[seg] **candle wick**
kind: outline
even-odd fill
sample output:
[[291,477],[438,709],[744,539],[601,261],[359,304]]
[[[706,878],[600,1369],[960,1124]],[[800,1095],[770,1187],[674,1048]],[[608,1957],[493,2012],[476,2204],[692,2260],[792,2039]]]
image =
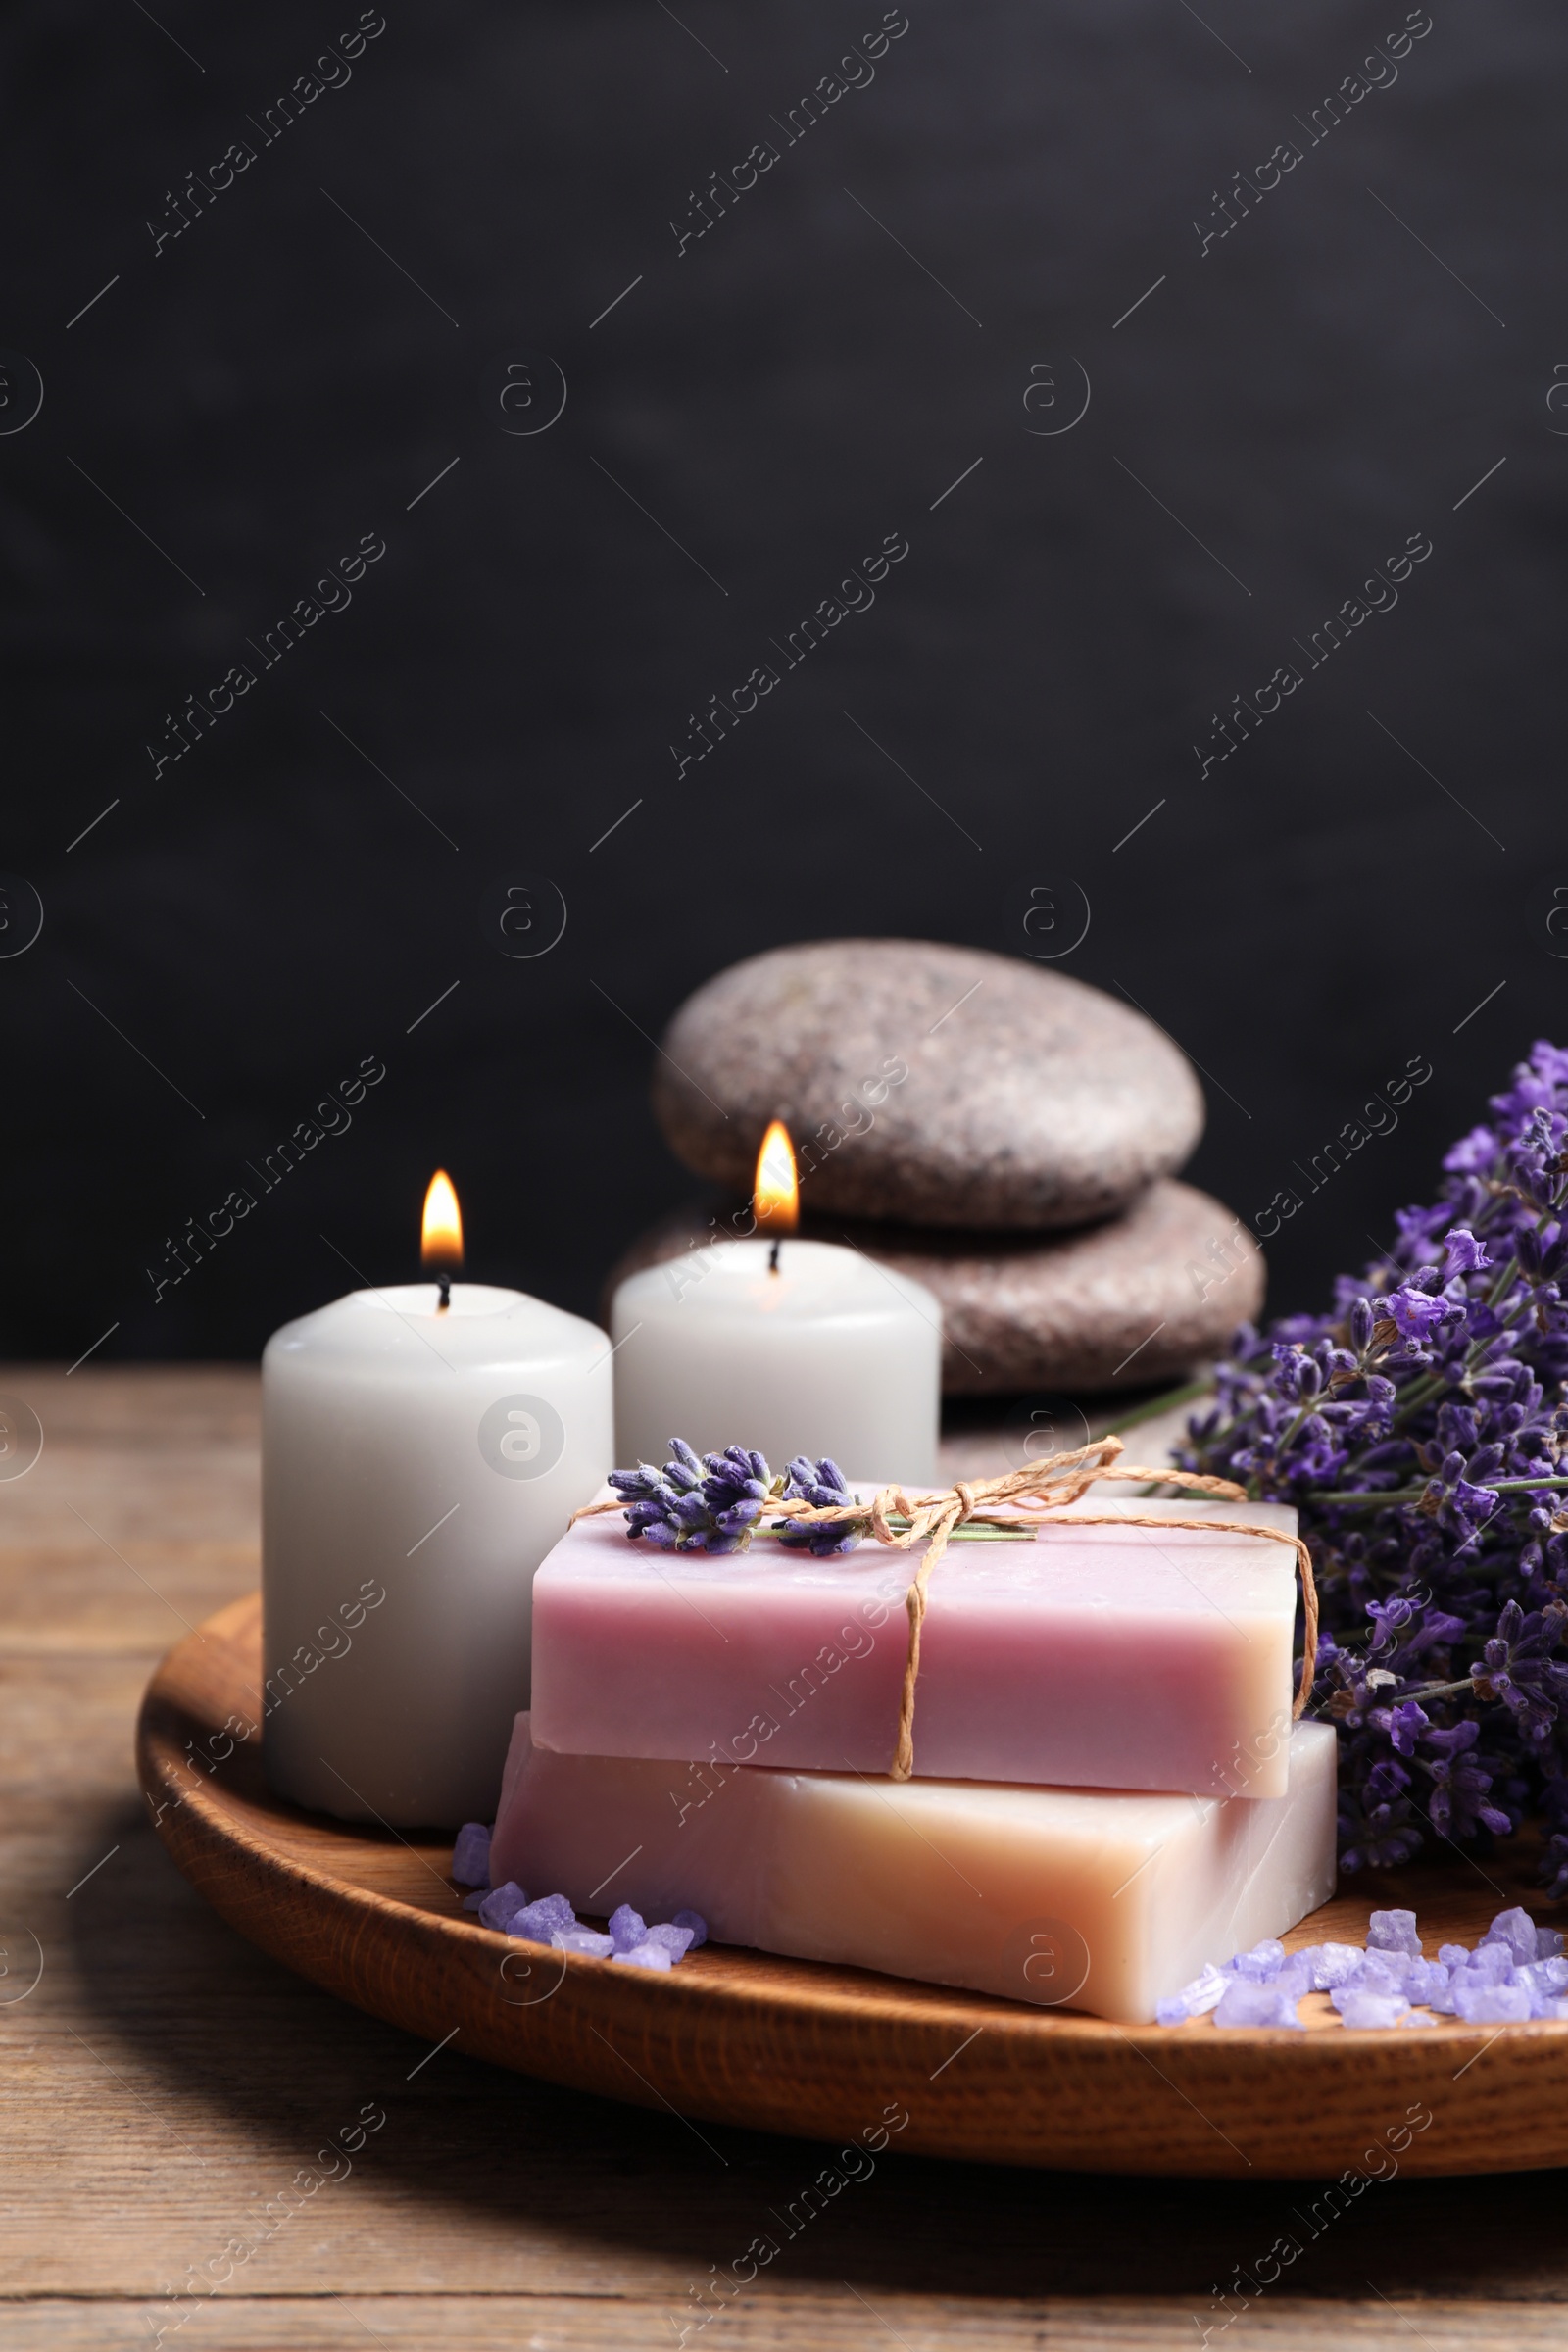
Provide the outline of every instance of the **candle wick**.
[[438,1312],[448,1311],[450,1304],[451,1277],[445,1275],[438,1277],[439,1289]]
[[779,1262],[781,1243],[781,1239],[777,1238],[771,1243],[768,1264],[768,1271],[776,1276],[779,1272]]

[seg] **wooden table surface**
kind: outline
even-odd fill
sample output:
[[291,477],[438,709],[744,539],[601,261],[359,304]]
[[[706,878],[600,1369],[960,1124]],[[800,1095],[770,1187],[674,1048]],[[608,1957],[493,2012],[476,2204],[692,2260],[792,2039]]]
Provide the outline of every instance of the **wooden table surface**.
[[[293,1978],[226,1929],[178,1876],[154,1836],[131,1764],[133,1715],[151,1666],[181,1630],[258,1583],[257,1377],[246,1369],[12,1369],[0,1381],[40,1415],[46,1444],[35,1468],[0,1488],[0,2044],[6,2067],[0,2126],[0,2341],[9,2352],[173,2342],[192,2352],[276,2347],[649,2347],[709,2342],[717,2352],[901,2343],[906,2352],[1081,2344],[1132,2352],[1227,2340],[1261,2347],[1568,2346],[1568,2231],[1555,2174],[1374,2184],[1314,2238],[1300,2218],[1324,2184],[1191,2182],[1026,2173],[883,2155],[728,2302],[703,2291],[814,2179],[833,2151],[599,2102],[425,2048]],[[264,2209],[368,2102],[387,2117],[346,2175],[270,2230]],[[1266,2288],[1254,2277],[1276,2239],[1293,2233],[1305,2250]],[[1259,2291],[1229,2328],[1213,2294],[1242,2273]],[[190,2300],[194,2278],[232,2279]]]

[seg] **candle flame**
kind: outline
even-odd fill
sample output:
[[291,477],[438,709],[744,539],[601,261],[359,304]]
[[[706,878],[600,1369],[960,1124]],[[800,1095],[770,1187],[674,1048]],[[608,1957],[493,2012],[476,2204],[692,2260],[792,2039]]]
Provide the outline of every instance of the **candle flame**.
[[799,1198],[796,1160],[788,1129],[776,1118],[766,1130],[758,1157],[753,1206],[759,1228],[776,1236],[795,1232],[799,1219]]
[[464,1250],[461,1212],[454,1188],[445,1170],[438,1170],[430,1181],[424,1200],[421,1240],[421,1261],[426,1266],[457,1268],[463,1266]]

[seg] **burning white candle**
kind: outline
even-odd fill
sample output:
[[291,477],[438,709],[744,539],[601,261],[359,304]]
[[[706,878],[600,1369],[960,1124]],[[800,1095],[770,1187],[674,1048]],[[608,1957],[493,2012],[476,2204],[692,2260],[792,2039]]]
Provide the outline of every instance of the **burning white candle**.
[[794,1237],[798,1201],[793,1155],[784,1127],[774,1121],[759,1154],[754,1237],[727,1239],[627,1278],[612,1300],[616,1450],[620,1465],[663,1461],[670,1437],[679,1435],[703,1451],[737,1444],[760,1450],[777,1469],[798,1453],[832,1456],[849,1474],[929,1483],[935,1479],[940,1403],[941,1307],[930,1291],[846,1248]]
[[612,1467],[612,1372],[606,1336],[594,1326],[517,1292],[452,1280],[463,1251],[456,1197],[442,1173],[427,1195],[423,1253],[435,1281],[353,1293],[274,1333],[263,1356],[264,1750],[272,1787],[295,1803],[394,1826],[446,1825],[493,1814],[513,1719],[529,1687],[532,1572]]

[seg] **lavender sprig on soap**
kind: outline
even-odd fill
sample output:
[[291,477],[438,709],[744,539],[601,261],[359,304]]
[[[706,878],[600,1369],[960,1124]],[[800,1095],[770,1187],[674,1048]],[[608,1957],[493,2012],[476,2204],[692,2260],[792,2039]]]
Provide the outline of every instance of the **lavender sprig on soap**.
[[[738,1446],[701,1457],[682,1438],[670,1439],[670,1459],[661,1469],[649,1464],[611,1474],[610,1483],[626,1499],[628,1535],[664,1549],[724,1554],[747,1549],[769,1501],[797,1498],[828,1508],[858,1501],[837,1464],[827,1457],[815,1462],[798,1455],[782,1477],[774,1477],[761,1453]],[[853,1550],[859,1538],[842,1525],[796,1529],[786,1525],[777,1530],[785,1543],[808,1546],[814,1555],[825,1556]]]
[[[1532,1814],[1544,1814],[1549,1835],[1543,1875],[1554,1899],[1568,1895],[1568,1053],[1540,1041],[1480,1124],[1448,1152],[1438,1201],[1397,1211],[1392,1249],[1360,1277],[1340,1278],[1333,1313],[1288,1317],[1261,1334],[1244,1325],[1217,1375],[1218,1404],[1193,1421],[1180,1464],[1245,1481],[1253,1496],[1296,1504],[1313,1551],[1322,1609],[1315,1706],[1340,1727],[1341,1868],[1347,1872],[1400,1864],[1423,1847],[1485,1849]],[[1272,1231],[1301,1204],[1298,1196],[1279,1195]],[[1387,1087],[1396,1104],[1431,1072]]]

